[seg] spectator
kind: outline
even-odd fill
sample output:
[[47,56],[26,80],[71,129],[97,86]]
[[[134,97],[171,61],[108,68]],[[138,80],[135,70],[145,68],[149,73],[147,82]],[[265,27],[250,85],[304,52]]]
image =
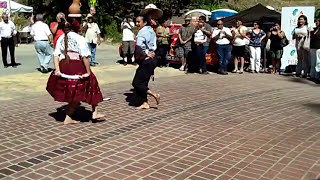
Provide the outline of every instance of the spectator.
[[320,19],[317,19],[315,22],[316,26],[312,32],[311,31],[310,38],[311,36],[310,45],[311,64],[311,68],[310,77],[317,80],[318,83],[320,78],[319,74],[320,70]]
[[303,48],[306,39],[308,35],[308,29],[307,24],[308,26],[307,18],[305,15],[301,15],[300,17],[299,15],[297,26],[294,30],[293,39],[297,40],[296,41],[296,46],[298,58],[298,62],[296,68],[296,76],[299,77],[301,76],[302,69],[304,72],[304,73],[302,77],[307,77],[308,73],[310,72],[308,54],[309,54],[308,50]]
[[50,25],[50,29],[53,35],[53,45],[55,48],[56,44],[56,43],[59,37],[63,34],[64,34],[63,29],[64,25],[66,21],[65,14],[61,12],[59,12],[56,17],[57,22],[52,22]]
[[169,50],[169,44],[170,30],[168,27],[168,21],[164,20],[165,19],[160,19],[159,22],[160,26],[157,27],[156,31],[157,37],[158,49],[159,57],[158,66],[162,67],[162,66],[166,67],[168,66],[168,62],[167,61],[166,56]]
[[180,67],[180,71],[184,71],[186,67],[187,61],[191,53],[190,53],[192,50],[192,45],[191,41],[193,36],[194,31],[195,33],[195,27],[190,24],[191,18],[187,17],[185,18],[185,22],[182,27],[179,31],[179,36],[180,46],[178,49],[178,57],[181,57],[182,66]]
[[274,23],[276,24],[271,28],[269,33],[268,34],[268,38],[269,38],[271,42],[270,47],[270,51],[272,59],[272,64],[273,70],[272,68],[271,74],[275,74],[278,72],[280,72],[281,63],[281,59],[283,54],[283,48],[281,44],[282,39],[285,38],[285,35],[283,31],[282,32],[280,26],[278,23]]
[[90,66],[94,66],[99,63],[95,61],[95,58],[97,45],[100,45],[101,41],[100,40],[100,30],[98,26],[94,21],[93,16],[90,14],[88,14],[87,17],[87,21],[84,25],[85,38],[89,48],[91,52],[90,65]]
[[203,45],[203,51],[199,55],[201,59],[200,64],[200,73],[203,74],[208,74],[206,65],[206,61],[205,56],[208,51],[210,43],[210,41],[212,33],[212,27],[208,24],[206,22],[206,17],[204,16],[200,16],[199,19],[199,23],[201,23],[204,25],[200,28],[198,25],[200,31],[202,31],[206,37],[206,41]]
[[121,24],[121,28],[123,32],[122,43],[122,48],[124,60],[124,65],[127,65],[128,57],[131,58],[132,63],[136,64],[135,61],[135,59],[133,55],[134,53],[134,42],[135,36],[133,32],[134,24],[133,20],[130,18],[125,18]]
[[195,52],[194,60],[195,58],[196,62],[200,64],[200,69],[201,67],[200,73],[207,74],[206,67],[206,62],[205,58],[204,61],[202,55],[206,53],[205,50],[204,44],[206,43],[208,38],[204,32],[202,31],[202,27],[203,29],[205,25],[203,22],[199,22],[198,25],[198,30],[195,32],[194,37],[194,42],[195,46],[194,48]]
[[218,73],[223,74],[221,75],[226,75],[228,74],[227,70],[227,66],[229,61],[231,57],[231,48],[230,42],[232,39],[232,34],[229,28],[224,27],[223,25],[223,21],[221,20],[220,19],[217,23],[218,28],[213,31],[212,37],[213,39],[216,43],[216,48],[219,60],[219,68]]
[[43,16],[42,14],[38,14],[37,16],[36,14],[36,21],[34,25],[33,23],[31,30],[31,34],[34,38],[35,42],[35,48],[40,65],[40,71],[43,73],[48,73],[48,68],[50,61],[52,57],[52,50],[51,45],[53,41],[53,37],[48,25],[43,22]]
[[258,22],[254,22],[254,27],[253,29],[249,31],[250,37],[250,41],[249,45],[251,54],[250,60],[251,68],[251,73],[256,72],[254,73],[258,73],[260,69],[261,53],[262,40],[266,37],[266,33],[262,30],[259,27],[259,26]]
[[[15,46],[13,36],[15,36],[17,33],[16,28],[14,24],[9,18],[7,14],[3,14],[2,16],[2,20],[4,20],[0,22],[0,31],[1,43],[2,59],[4,67],[5,68],[9,67],[10,66],[14,67],[14,68],[21,64],[15,62]],[[8,64],[7,60],[7,56],[8,46],[9,48],[11,60],[11,64]]]
[[[232,31],[234,41],[233,42],[233,49],[232,53],[235,59],[234,58],[234,63],[235,69],[231,72],[235,73],[240,72],[238,73],[243,74],[244,68],[244,62],[245,50],[246,40],[244,40],[248,37],[246,37],[247,29],[246,27],[242,25],[242,20],[238,19],[236,22],[236,28],[233,28]],[[238,66],[239,60],[241,64],[240,70],[239,72]]]

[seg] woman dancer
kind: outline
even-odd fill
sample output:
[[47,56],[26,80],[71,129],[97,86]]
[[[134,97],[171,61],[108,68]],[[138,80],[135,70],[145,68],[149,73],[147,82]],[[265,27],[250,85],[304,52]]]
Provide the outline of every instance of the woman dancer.
[[132,83],[141,104],[137,109],[149,109],[150,107],[147,97],[148,94],[155,98],[158,105],[160,100],[160,95],[153,92],[148,88],[148,84],[150,79],[154,74],[154,70],[157,65],[157,61],[155,57],[155,51],[157,47],[156,44],[156,35],[154,31],[148,22],[148,18],[145,16],[138,16],[136,19],[136,24],[139,29],[139,32],[136,38],[135,58],[140,66],[136,69],[136,73]]
[[56,101],[63,102],[67,102],[68,104],[66,111],[66,117],[64,121],[64,125],[78,123],[78,121],[73,120],[71,117],[80,102],[86,102],[92,105],[92,119],[98,121],[103,119],[104,115],[98,113],[97,104],[103,100],[97,80],[90,68],[89,57],[90,59],[90,51],[84,38],[84,37],[70,30],[77,29],[77,27],[71,27],[76,23],[65,22],[64,28],[63,30],[65,34],[58,38],[54,54],[54,59],[55,71],[50,76],[47,85],[47,90],[54,99]]

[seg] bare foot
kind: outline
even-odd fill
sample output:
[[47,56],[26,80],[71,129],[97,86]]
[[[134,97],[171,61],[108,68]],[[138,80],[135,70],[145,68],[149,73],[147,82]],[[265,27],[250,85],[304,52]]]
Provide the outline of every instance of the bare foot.
[[97,113],[93,113],[92,118],[94,120],[99,121],[103,121],[105,116],[104,114]]
[[78,124],[79,122],[80,121],[76,121],[71,118],[72,117],[67,116],[66,117],[63,123],[64,125],[73,124]]
[[157,103],[158,106],[160,103],[160,94],[155,94],[155,96],[154,97]]
[[135,109],[150,109],[150,105],[146,102],[145,102],[140,106]]

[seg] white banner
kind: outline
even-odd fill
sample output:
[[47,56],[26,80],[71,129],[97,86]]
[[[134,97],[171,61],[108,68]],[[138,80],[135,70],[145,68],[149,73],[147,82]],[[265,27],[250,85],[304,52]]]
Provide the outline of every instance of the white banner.
[[283,7],[282,9],[281,22],[281,27],[282,31],[284,31],[286,36],[290,42],[288,46],[285,47],[281,61],[282,63],[281,70],[283,70],[289,65],[296,65],[297,63],[297,52],[295,46],[295,40],[292,40],[292,37],[294,30],[297,26],[298,18],[300,15],[304,15],[307,17],[308,21],[308,27],[311,29],[314,25],[314,21],[315,7]]

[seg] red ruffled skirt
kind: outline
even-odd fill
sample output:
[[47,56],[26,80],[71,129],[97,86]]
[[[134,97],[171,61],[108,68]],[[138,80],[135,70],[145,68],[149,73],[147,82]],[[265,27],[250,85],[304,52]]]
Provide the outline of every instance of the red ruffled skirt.
[[[91,72],[89,77],[82,79],[67,79],[56,75],[52,72],[48,80],[46,89],[49,93],[54,99],[55,101],[64,102],[86,102],[92,105],[97,105],[98,103],[103,101],[102,93],[101,92],[95,75]],[[60,66],[60,72],[69,75],[81,75],[86,73],[86,69],[84,64],[82,60],[69,60],[69,64],[64,61],[60,61],[59,68]]]

